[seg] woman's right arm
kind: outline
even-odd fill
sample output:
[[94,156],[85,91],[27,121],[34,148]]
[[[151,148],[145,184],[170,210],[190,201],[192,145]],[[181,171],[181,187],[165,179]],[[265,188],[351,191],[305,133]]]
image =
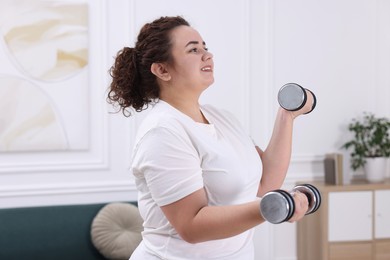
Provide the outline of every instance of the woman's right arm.
[[[182,238],[189,243],[197,243],[206,241],[226,238],[234,236],[244,232],[264,222],[264,220],[260,213],[259,200],[239,205],[219,206],[209,206],[206,194],[204,189],[201,189],[180,200],[165,206],[160,207],[169,221]],[[306,196],[300,193],[296,193],[294,197],[296,208],[294,215],[288,222],[293,222],[299,220],[305,215],[308,205]]]

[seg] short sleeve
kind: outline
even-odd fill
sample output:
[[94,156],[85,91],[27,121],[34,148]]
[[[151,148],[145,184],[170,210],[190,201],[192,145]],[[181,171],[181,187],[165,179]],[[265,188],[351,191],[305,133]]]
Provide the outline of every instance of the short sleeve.
[[157,127],[147,132],[138,142],[134,151],[132,166],[132,172],[136,178],[144,178],[153,199],[159,206],[163,206],[179,200],[203,187],[203,181],[201,165],[198,153],[185,131],[181,129],[174,130],[162,127]]

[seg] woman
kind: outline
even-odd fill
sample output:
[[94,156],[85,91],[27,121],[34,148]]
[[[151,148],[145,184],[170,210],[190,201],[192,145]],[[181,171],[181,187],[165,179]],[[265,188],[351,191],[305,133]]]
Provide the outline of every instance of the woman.
[[[259,198],[267,192],[281,187],[285,178],[291,155],[293,121],[295,117],[311,110],[308,105],[296,112],[290,112],[282,109],[278,111],[273,133],[268,146],[264,151],[254,145],[251,139],[233,116],[212,106],[199,104],[199,96],[214,82],[213,71],[214,67],[213,58],[200,34],[181,17],[163,17],[144,25],[140,32],[134,48],[125,47],[118,54],[111,70],[112,81],[108,96],[109,102],[119,105],[123,113],[127,116],[131,115],[130,108],[139,112],[151,105],[152,107],[140,127],[136,138],[131,167],[139,193],[138,203],[140,212],[144,220],[143,240],[130,259],[254,259],[254,250],[252,241],[253,227],[264,222],[259,207]],[[290,223],[302,218],[308,207],[307,197],[298,193],[293,197],[297,206]]]

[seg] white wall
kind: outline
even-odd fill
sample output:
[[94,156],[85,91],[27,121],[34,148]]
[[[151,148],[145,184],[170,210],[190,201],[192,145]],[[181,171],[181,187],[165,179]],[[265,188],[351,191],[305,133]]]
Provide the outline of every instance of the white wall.
[[[140,116],[128,119],[119,114],[110,114],[111,109],[105,102],[105,91],[109,83],[108,70],[117,51],[125,45],[132,46],[141,24],[163,15],[183,15],[201,33],[214,57],[216,82],[202,97],[202,102],[209,103],[228,109],[234,113],[259,145],[265,147],[271,134],[275,114],[278,107],[276,95],[280,87],[287,82],[296,82],[316,93],[318,103],[315,112],[299,118],[295,122],[293,156],[285,187],[290,188],[297,181],[323,178],[323,153],[338,151],[346,135],[346,126],[351,118],[366,110],[385,116],[390,116],[390,25],[390,2],[385,0],[330,0],[326,1],[296,0],[289,1],[277,0],[216,0],[212,1],[148,0],[90,0],[90,63],[89,68],[90,98],[85,101],[89,110],[89,146],[87,150],[61,152],[7,153],[0,154],[0,207],[10,207],[101,202],[136,199],[136,193],[132,177],[128,172],[134,135]],[[255,240],[257,259],[296,260],[295,237],[295,224],[270,225],[266,224],[258,227]]]

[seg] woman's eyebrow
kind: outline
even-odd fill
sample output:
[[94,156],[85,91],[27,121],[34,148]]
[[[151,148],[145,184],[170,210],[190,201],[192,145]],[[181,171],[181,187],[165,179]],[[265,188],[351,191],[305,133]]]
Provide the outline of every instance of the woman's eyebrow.
[[[187,45],[195,44],[199,44],[199,41],[191,41],[187,43],[185,47],[189,46]],[[206,44],[204,41],[202,42],[203,46],[206,46]]]

